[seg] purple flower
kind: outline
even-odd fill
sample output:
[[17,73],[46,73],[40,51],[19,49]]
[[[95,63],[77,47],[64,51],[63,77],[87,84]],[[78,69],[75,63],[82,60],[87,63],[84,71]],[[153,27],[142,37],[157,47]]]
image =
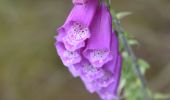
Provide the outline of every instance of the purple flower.
[[108,10],[107,6],[104,4],[102,4],[100,8],[98,10],[94,18],[93,22],[91,26],[91,37],[88,39],[86,48],[83,53],[86,58],[91,62],[93,66],[98,67],[102,67],[104,64],[113,59],[112,51],[111,48],[112,48],[111,46],[112,40],[111,42],[112,26],[112,19],[109,11]]
[[114,81],[113,71],[116,66],[115,66],[116,64],[115,63],[117,62],[113,61],[109,61],[111,62],[107,64],[102,67],[98,68],[93,66],[87,59],[83,58],[82,57],[82,61],[80,63],[76,64],[74,64],[74,70],[70,72],[75,76],[75,75],[77,76],[79,75],[81,79],[84,83],[88,91],[92,93],[102,88],[102,87],[106,87],[111,83]]
[[58,42],[54,45],[56,45],[56,47],[58,54],[62,60],[63,63],[66,67],[67,65],[67,67],[80,62],[81,60],[81,58],[80,51],[76,50],[78,51],[70,51],[66,50],[62,42]]
[[111,15],[105,3],[99,4],[98,0],[73,0],[74,6],[66,21],[63,26],[62,26],[57,30],[59,35],[55,37],[56,41],[55,45],[57,50],[57,52],[63,63],[74,77],[78,77],[78,75],[85,85],[85,86],[90,93],[94,93],[95,92],[104,100],[112,100],[116,97],[120,79],[121,67],[121,57],[119,53],[119,48],[118,39],[115,33],[112,29],[112,20]]
[[[115,91],[117,90],[120,77],[121,65],[120,66],[121,62],[121,57],[119,56],[117,56],[117,61],[113,61],[113,60],[104,65],[102,68],[100,68],[92,67],[90,64],[91,68],[83,72],[86,72],[86,74],[80,74],[80,77],[84,83],[87,90],[92,93],[95,92],[102,93],[98,95],[105,96],[105,94],[106,96],[105,91],[107,92],[108,87],[112,87],[113,84],[114,86],[114,91]],[[89,79],[89,75],[91,75],[90,77],[90,81]],[[95,70],[98,69],[98,71]],[[88,77],[86,76],[87,74],[88,76]],[[80,68],[82,68],[81,66]],[[113,92],[115,93],[117,92],[115,92]],[[116,94],[112,94],[114,95]],[[95,73],[92,73],[93,72]]]
[[69,66],[68,69],[73,76],[74,77],[78,77],[80,74],[79,68],[78,68],[73,65],[71,66]]
[[66,49],[70,51],[75,51],[77,49],[81,48],[85,46],[85,41],[88,37],[89,39],[91,34],[89,27],[96,12],[96,10],[98,6],[98,0],[90,0],[87,4],[82,6],[83,5],[75,5],[72,10],[63,26],[58,29],[58,33],[64,35],[62,39],[62,43],[63,42]]
[[118,88],[120,80],[121,72],[121,70],[122,66],[121,68],[122,61],[121,56],[118,56],[118,59],[117,64],[114,70],[114,74],[113,72],[114,76],[114,81],[109,85],[106,87],[101,88],[98,92],[97,92],[102,99],[103,100],[116,100],[117,97],[118,99]]
[[80,4],[81,5],[86,3],[90,0],[72,0],[74,4]]
[[80,71],[80,75],[81,79],[85,82],[91,82],[98,78],[103,76],[104,72],[105,71],[101,68],[97,68],[92,65],[91,66],[91,62],[90,64],[89,61],[85,59],[82,59],[82,61],[80,63],[73,65],[78,68],[79,67],[78,71],[79,70]]

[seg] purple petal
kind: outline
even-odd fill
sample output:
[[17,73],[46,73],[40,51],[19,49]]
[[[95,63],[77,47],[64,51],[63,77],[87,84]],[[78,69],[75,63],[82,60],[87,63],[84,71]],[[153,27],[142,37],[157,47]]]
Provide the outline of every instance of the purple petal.
[[122,63],[120,55],[118,58],[118,62],[116,68],[115,69],[114,78],[115,82],[114,80],[108,87],[105,87],[98,91],[98,93],[103,100],[113,100],[118,96],[117,91],[118,93],[118,88],[120,80],[121,72],[121,67],[122,69],[121,65]]
[[114,32],[112,32],[112,35],[111,40],[112,38],[111,42],[112,40],[111,45],[111,53],[113,57],[113,59],[107,63],[105,64],[104,68],[108,71],[113,72],[111,73],[115,73],[115,69],[117,65],[118,61],[119,53],[119,46],[117,45],[119,45],[118,41],[118,37],[116,36]]
[[61,28],[58,30],[58,34],[59,35],[55,36],[56,44],[58,42],[62,42],[64,37],[66,36],[65,31],[63,28]]
[[90,64],[88,60],[84,59],[82,59],[82,61],[78,64],[74,65],[77,66],[82,66],[80,67],[81,73],[80,72],[81,79],[85,82],[91,82],[100,77],[103,76],[104,72],[105,71],[101,68],[92,67],[94,66]]
[[69,66],[68,69],[73,76],[74,77],[78,77],[80,75],[80,71],[77,69],[80,69],[73,65],[71,66]]
[[85,46],[85,42],[84,41],[91,36],[90,35],[88,28],[84,26],[79,23],[73,23],[70,25],[72,25],[70,29],[70,30],[67,31],[67,35],[63,38],[63,42],[65,45],[66,49],[70,50],[71,51],[75,51],[75,50]]
[[72,0],[74,4],[78,4],[81,5],[85,4],[90,0]]
[[98,87],[106,87],[110,84],[115,81],[113,73],[112,73],[108,71],[109,72],[106,71],[104,75],[96,80],[96,85],[97,83]]
[[98,9],[97,13],[91,26],[91,36],[88,40],[87,42],[87,46],[83,53],[86,58],[91,62],[93,66],[98,67],[102,67],[102,66],[113,58],[112,56],[111,49],[111,42],[112,26],[112,19],[109,11],[108,10],[107,6],[105,4],[101,4],[103,5]]
[[80,77],[84,84],[87,90],[91,93],[93,93],[97,91],[98,89],[98,88],[93,82],[89,82],[85,80],[84,80],[82,76],[80,76]]
[[[101,68],[100,69],[102,69],[102,74],[98,72],[99,73],[96,73],[97,76],[98,74],[98,77],[94,76],[91,76],[89,80],[89,77],[84,77],[91,74],[91,72],[89,73],[84,74],[80,74],[80,76],[85,85],[87,89],[88,90],[92,93],[95,91],[101,90],[100,89],[105,87],[105,88],[107,87],[115,81],[115,74],[117,74],[117,68],[118,68],[117,66],[118,62],[117,64],[118,59],[116,62],[112,60],[111,62],[110,60],[110,62],[106,64]],[[93,67],[96,69],[97,69],[99,68]],[[94,72],[93,75],[95,75],[95,74]],[[118,56],[117,58],[119,58]],[[85,70],[84,72],[86,72]]]
[[90,0],[87,4],[83,6],[79,5],[75,5],[67,19],[63,26],[58,29],[59,34],[61,32],[65,32],[61,34],[65,34],[65,38],[64,36],[63,40],[66,50],[67,49],[70,51],[75,51],[75,50],[85,46],[85,45],[84,41],[88,38],[90,37],[90,31],[89,27],[96,12],[96,10],[98,6],[98,0]]
[[81,59],[80,51],[70,51],[66,50],[62,42],[58,42],[55,44],[58,54],[60,57],[62,61],[65,66],[70,66],[74,64],[78,63],[82,60]]

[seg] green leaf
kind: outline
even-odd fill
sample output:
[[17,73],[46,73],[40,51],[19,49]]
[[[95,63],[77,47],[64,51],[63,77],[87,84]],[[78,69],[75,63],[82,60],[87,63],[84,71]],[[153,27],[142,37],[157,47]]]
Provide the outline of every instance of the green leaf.
[[127,59],[129,56],[127,52],[126,51],[122,52],[122,54],[123,58]]
[[156,94],[155,94],[153,98],[155,99],[153,100],[169,100],[170,98],[170,96],[168,95],[166,95],[158,93]]
[[138,64],[142,66],[140,67],[145,67],[147,70],[150,66],[148,62],[147,62],[143,59],[138,59]]
[[128,39],[128,43],[131,45],[138,45],[139,43],[137,40],[133,39],[129,40]]
[[141,71],[144,75],[146,71],[150,66],[146,61],[144,61],[146,60],[140,59],[139,58],[138,63],[140,66]]
[[120,12],[116,14],[116,16],[118,19],[122,19],[132,14],[132,12]]

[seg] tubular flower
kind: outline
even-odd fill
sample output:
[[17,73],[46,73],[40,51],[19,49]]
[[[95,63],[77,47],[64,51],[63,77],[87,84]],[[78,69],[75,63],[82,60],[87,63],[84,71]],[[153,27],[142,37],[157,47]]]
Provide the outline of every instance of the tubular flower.
[[87,4],[82,6],[83,5],[75,5],[69,15],[66,21],[63,26],[62,26],[58,29],[58,33],[61,34],[65,35],[64,36],[62,40],[62,41],[64,44],[65,48],[69,50],[70,51],[76,51],[74,50],[79,49],[85,46],[85,40],[88,38],[90,38],[91,33],[89,28],[93,18],[96,12],[96,10],[98,6],[98,0],[90,0]]
[[59,55],[62,60],[62,61],[65,66],[70,66],[74,64],[78,63],[82,60],[81,59],[80,51],[70,51],[66,50],[63,44],[61,43],[56,43],[56,45],[57,51]]
[[85,59],[83,59],[80,63],[75,65],[75,67],[78,67],[76,68],[80,67],[79,68],[80,73],[79,73],[81,77],[82,80],[86,82],[91,82],[95,80],[95,79],[99,79],[98,78],[103,76],[104,72],[105,71],[101,68],[97,68],[92,65],[91,66],[91,62],[90,64],[89,61]]
[[110,13],[108,10],[108,9],[105,4],[102,4],[100,8],[98,10],[91,26],[91,33],[92,33],[90,38],[88,39],[86,49],[85,47],[84,53],[83,53],[86,58],[91,62],[93,66],[98,67],[102,67],[104,64],[113,59],[113,57],[111,49],[111,45],[110,45],[112,41],[111,42],[112,26],[112,21]]
[[118,38],[115,33],[112,29],[112,18],[110,13],[105,3],[101,2],[100,6],[99,4],[99,0],[73,0],[74,6],[64,24],[57,30],[58,34],[55,38],[56,40],[55,46],[58,54],[63,63],[74,77],[80,77],[80,78],[83,82],[87,90],[91,93],[97,93],[100,97],[103,100],[115,100],[116,97],[117,99],[117,92],[119,84],[121,72],[121,66],[122,60],[119,51],[119,47]]
[[118,99],[118,95],[117,91],[118,93],[118,88],[120,80],[121,72],[121,68],[122,64],[121,66],[122,61],[120,56],[118,56],[116,68],[115,66],[114,70],[114,74],[113,72],[114,76],[114,81],[107,86],[102,88],[98,91],[97,92],[102,99],[103,100],[117,100]]
[[[101,67],[94,67],[87,59],[83,58],[82,59],[78,64],[74,64],[75,71],[72,71],[72,74],[78,74],[83,82],[84,82],[85,86],[89,92],[93,93],[96,92],[100,93],[99,95],[103,98],[105,97],[102,97],[108,95],[104,92],[102,92],[111,86],[111,88],[113,84],[116,92],[116,90],[117,90],[120,76],[121,66],[121,58],[118,51],[118,40],[114,33],[112,33],[111,42],[112,40],[111,44],[112,50],[115,50],[113,54],[115,54],[112,60],[108,62]],[[115,91],[113,95],[114,97],[116,93]]]
[[73,4],[78,4],[83,5],[81,4],[85,4],[90,0],[72,0],[73,2]]

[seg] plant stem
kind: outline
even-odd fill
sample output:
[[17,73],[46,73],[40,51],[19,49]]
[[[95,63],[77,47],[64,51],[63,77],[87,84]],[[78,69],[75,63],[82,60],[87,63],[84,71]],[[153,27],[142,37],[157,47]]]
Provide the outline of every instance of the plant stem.
[[113,21],[115,25],[116,29],[116,30],[118,33],[121,39],[125,49],[128,53],[131,58],[132,64],[133,64],[133,68],[141,83],[143,92],[144,92],[145,98],[145,100],[151,100],[149,96],[149,94],[147,88],[147,84],[145,79],[141,72],[140,67],[140,65],[138,63],[137,58],[134,53],[131,47],[128,43],[126,37],[124,35],[124,31],[120,24],[120,22],[117,18],[113,17]]
[[[131,46],[129,45],[127,40],[125,36],[124,35],[125,32],[123,28],[120,23],[120,21],[116,16],[115,14],[112,15],[113,19],[113,22],[115,26],[116,30],[118,33],[121,39],[125,49],[128,53],[131,58],[132,64],[133,64],[133,68],[141,83],[142,87],[142,89],[144,93],[145,100],[151,100],[151,99],[148,92],[147,87],[147,83],[143,75],[142,74],[141,70],[140,69],[140,65],[138,63],[137,58],[134,53]],[[108,0],[108,7],[111,8],[111,0]]]

